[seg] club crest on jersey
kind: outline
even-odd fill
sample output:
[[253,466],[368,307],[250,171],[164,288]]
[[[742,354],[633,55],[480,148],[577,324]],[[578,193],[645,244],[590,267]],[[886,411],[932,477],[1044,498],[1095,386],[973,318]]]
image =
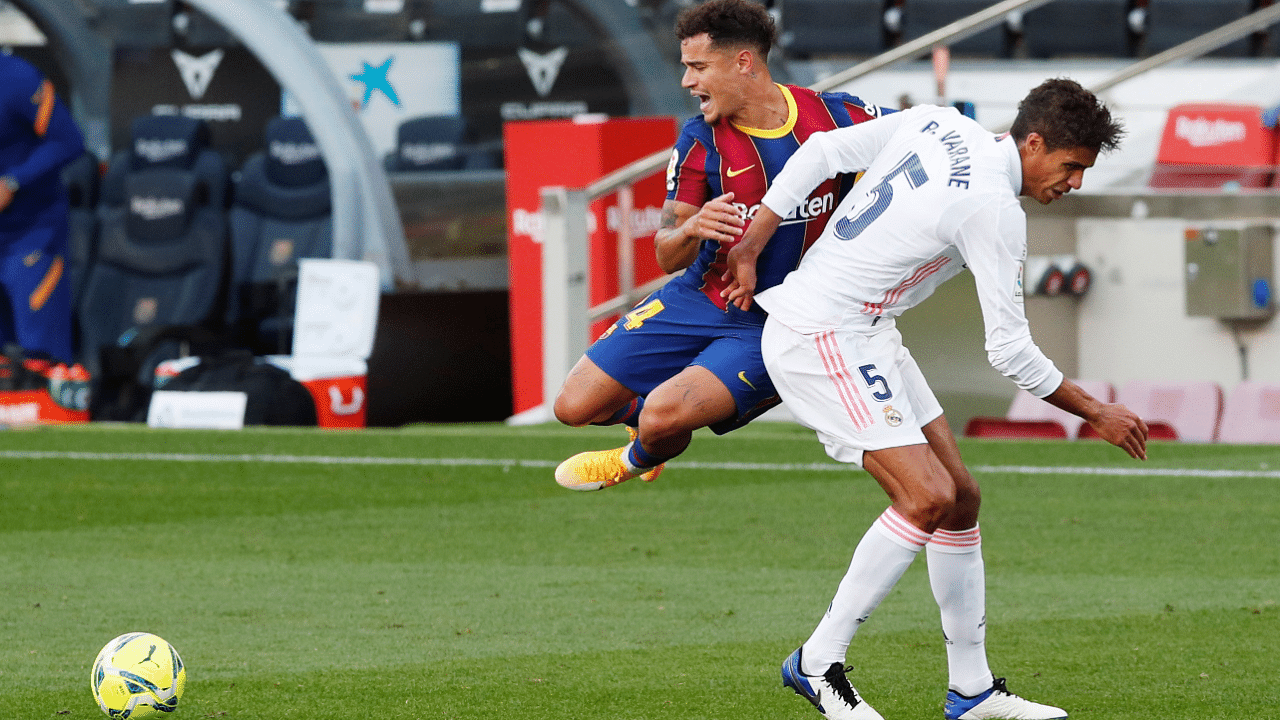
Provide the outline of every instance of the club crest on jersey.
[[673,149],[671,157],[666,172],[666,183],[667,191],[670,192],[675,189],[676,172],[679,159],[679,153],[678,149]]
[[891,427],[897,427],[901,425],[903,421],[903,416],[894,408],[890,405],[886,405],[883,407],[883,411],[885,418],[885,422]]

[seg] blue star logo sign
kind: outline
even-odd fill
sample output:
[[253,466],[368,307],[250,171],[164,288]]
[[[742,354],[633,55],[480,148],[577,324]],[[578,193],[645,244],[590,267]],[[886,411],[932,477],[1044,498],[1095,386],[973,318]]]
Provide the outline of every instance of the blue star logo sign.
[[367,107],[375,91],[380,92],[393,104],[398,107],[400,103],[397,95],[388,77],[389,72],[394,56],[390,56],[381,65],[373,66],[362,60],[363,69],[360,73],[349,75],[351,79],[364,84],[364,89],[361,108]]

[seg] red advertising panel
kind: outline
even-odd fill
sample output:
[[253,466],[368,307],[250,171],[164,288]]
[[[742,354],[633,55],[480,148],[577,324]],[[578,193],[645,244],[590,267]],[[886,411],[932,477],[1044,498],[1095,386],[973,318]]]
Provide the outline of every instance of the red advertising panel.
[[1181,104],[1170,109],[1160,145],[1151,185],[1158,188],[1218,188],[1228,183],[1236,183],[1240,187],[1266,187],[1271,178],[1271,167],[1276,150],[1276,133],[1262,124],[1262,108],[1254,105],[1214,103],[1210,104]]
[[[504,127],[504,147],[507,178],[508,243],[513,409],[517,414],[542,404],[542,286],[540,210],[542,186],[583,187],[626,164],[673,146],[677,129],[673,118],[600,118],[590,115],[588,120],[556,120],[507,123]],[[593,202],[588,222],[590,237],[590,303],[595,304],[616,296],[620,290],[617,275],[617,231],[621,222],[616,194]],[[653,250],[653,236],[657,229],[665,193],[664,174],[661,170],[635,185],[631,222],[636,286],[660,276]]]

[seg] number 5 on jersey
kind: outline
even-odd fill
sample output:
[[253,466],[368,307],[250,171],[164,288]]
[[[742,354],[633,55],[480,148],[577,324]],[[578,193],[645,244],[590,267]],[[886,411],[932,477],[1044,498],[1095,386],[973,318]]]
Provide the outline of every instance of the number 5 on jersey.
[[868,191],[868,196],[874,198],[868,206],[852,218],[842,217],[836,222],[834,235],[838,239],[848,241],[857,237],[888,208],[894,197],[892,181],[900,175],[905,175],[909,188],[917,188],[930,180],[917,153],[910,153],[889,172],[884,177],[881,182]]
[[[884,402],[892,398],[893,394],[889,387],[885,378],[881,375],[877,374],[873,374],[876,370],[875,364],[867,364],[858,368],[868,387],[872,391],[872,397],[878,401]],[[877,385],[882,389],[878,391],[875,389]]]

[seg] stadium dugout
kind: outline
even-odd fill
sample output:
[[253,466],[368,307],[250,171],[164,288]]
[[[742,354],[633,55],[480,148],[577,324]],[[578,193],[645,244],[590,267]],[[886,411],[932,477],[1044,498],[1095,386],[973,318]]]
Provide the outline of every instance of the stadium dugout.
[[[386,174],[340,85],[303,29],[279,5],[258,0],[186,0],[187,4],[208,16],[255,54],[281,86],[292,94],[313,130],[332,179],[333,258],[369,260],[379,265],[382,288],[390,290],[398,282],[411,283],[412,273],[403,230]],[[101,158],[109,157],[110,44],[90,28],[82,3],[71,0],[10,0],[43,31],[71,82],[71,107],[84,128],[89,149]]]

